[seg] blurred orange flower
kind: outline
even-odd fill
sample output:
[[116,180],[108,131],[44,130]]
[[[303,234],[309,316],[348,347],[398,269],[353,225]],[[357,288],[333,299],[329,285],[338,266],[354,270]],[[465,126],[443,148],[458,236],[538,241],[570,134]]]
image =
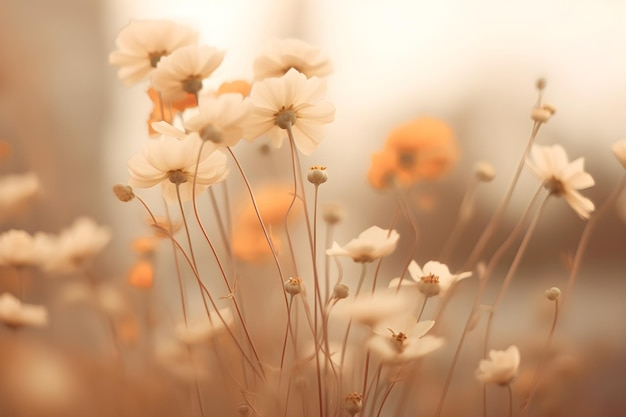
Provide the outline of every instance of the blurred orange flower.
[[129,272],[128,277],[128,283],[137,288],[144,289],[148,289],[153,286],[154,276],[154,271],[152,263],[149,261],[144,259],[140,259],[132,266]]
[[249,95],[251,87],[250,83],[244,80],[233,80],[235,81],[225,82],[221,84],[216,92],[216,95],[220,95],[230,93],[238,93],[245,97]]
[[147,93],[153,104],[153,109],[147,122],[150,136],[156,136],[159,134],[152,127],[152,123],[162,121],[172,124],[174,118],[178,113],[183,111],[188,108],[197,107],[197,101],[194,94],[188,94],[183,100],[170,102],[162,99],[160,93],[150,87],[147,92]]
[[[232,245],[235,257],[248,262],[260,262],[266,259],[271,255],[271,251],[257,217],[255,210],[248,199],[246,204],[234,218]],[[291,187],[273,185],[264,188],[255,194],[255,199],[264,224],[270,235],[273,244],[277,251],[280,244],[280,239],[275,233],[284,223],[287,212],[293,198]],[[300,200],[296,200],[289,216],[290,221],[296,218],[301,210]]]
[[432,180],[440,177],[450,171],[459,158],[459,148],[452,130],[444,121],[429,117],[421,117],[393,129],[388,136],[383,151],[372,155],[372,164],[368,177],[371,184],[376,188],[383,189],[392,184],[403,186],[408,186],[419,180]]

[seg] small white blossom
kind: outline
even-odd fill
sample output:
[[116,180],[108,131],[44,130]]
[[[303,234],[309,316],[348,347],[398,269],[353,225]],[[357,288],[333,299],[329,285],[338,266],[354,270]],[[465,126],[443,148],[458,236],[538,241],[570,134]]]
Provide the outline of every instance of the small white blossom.
[[205,46],[189,45],[176,50],[168,56],[163,58],[152,73],[151,78],[151,83],[154,89],[161,93],[162,97],[166,100],[176,101],[184,99],[187,94],[197,94],[202,88],[202,81],[206,78],[210,76],[221,63],[224,57],[224,52],[209,46]]
[[426,297],[440,294],[443,296],[453,284],[472,275],[472,272],[465,272],[458,274],[454,274],[450,273],[449,269],[446,265],[436,261],[428,261],[422,269],[415,261],[411,261],[408,268],[409,274],[412,280],[403,279],[400,284],[400,278],[396,278],[391,281],[389,285],[390,288],[395,288],[399,285],[406,286],[416,286]]
[[378,258],[388,255],[394,251],[397,245],[399,238],[399,234],[394,230],[386,230],[377,226],[373,226],[359,234],[358,238],[352,240],[341,248],[335,241],[330,249],[327,249],[326,254],[332,256],[349,256],[356,262],[364,263],[371,262]]
[[341,318],[348,319],[366,326],[373,328],[382,322],[398,316],[402,316],[410,313],[413,308],[413,304],[409,298],[392,290],[391,292],[377,292],[372,295],[362,295],[356,298],[350,298],[342,299],[340,303],[333,309],[333,314]]
[[244,136],[243,124],[249,113],[251,108],[251,103],[249,99],[244,99],[240,94],[232,93],[216,96],[200,96],[199,103],[198,114],[184,123],[186,129],[198,133],[201,139],[211,141],[216,147],[228,147],[233,146]]
[[564,149],[560,145],[546,146],[533,145],[531,152],[532,159],[527,159],[526,164],[543,182],[544,187],[548,189],[551,194],[563,197],[573,210],[583,219],[588,219],[595,207],[592,201],[582,196],[578,191],[579,190],[588,188],[594,185],[594,179],[590,174],[584,171],[584,159],[582,157],[570,162]]
[[50,238],[46,235],[42,233],[37,233],[33,236],[22,230],[12,229],[8,231],[0,234],[0,265],[16,267],[33,266],[39,266],[44,255],[50,245]]
[[[192,187],[196,163],[201,148],[202,142],[197,133],[187,135],[183,132],[164,122],[154,123],[153,128],[163,135],[159,138],[150,140],[142,153],[132,157],[127,163],[131,177],[128,182],[131,187],[148,188],[161,183],[164,198],[168,201],[173,202],[177,201],[176,187],[179,186],[181,200],[186,201],[191,200],[193,193]],[[217,149],[210,143],[205,143],[200,157],[195,184],[196,197],[209,186],[224,179],[227,174],[227,159],[225,154]]]
[[288,135],[284,123],[290,122],[296,147],[304,154],[309,155],[314,151],[322,140],[323,132],[323,125],[333,121],[335,110],[331,102],[323,101],[327,84],[316,77],[309,78],[292,68],[286,74],[279,78],[270,78],[254,83],[251,90],[250,97],[254,105],[252,112],[248,119],[245,138],[251,140],[265,134],[269,137],[275,147],[280,147]]
[[272,41],[258,58],[254,61],[253,66],[255,79],[260,80],[272,77],[279,77],[283,75],[292,68],[302,73],[310,78],[314,76],[321,77],[328,75],[332,70],[332,65],[328,57],[319,49],[299,39],[284,39]]
[[10,293],[5,293],[0,296],[0,321],[9,327],[16,328],[27,326],[41,327],[46,325],[48,321],[47,311],[45,307],[27,304],[22,303],[22,302]]
[[495,383],[501,385],[506,385],[510,383],[517,374],[520,362],[520,353],[517,346],[513,345],[503,351],[499,350],[490,350],[489,355],[489,359],[484,359],[479,362],[479,366],[475,374],[476,378],[480,381],[487,383]]
[[215,337],[226,330],[226,326],[231,326],[234,322],[234,316],[229,308],[225,308],[218,311],[222,318],[221,320],[218,313],[214,311],[210,312],[209,317],[204,316],[199,319],[187,323],[187,326],[183,323],[178,324],[176,328],[176,334],[178,339],[182,342],[191,345],[195,345],[204,343]]
[[118,77],[127,84],[133,84],[147,77],[157,65],[161,58],[170,54],[175,50],[184,46],[197,43],[197,34],[195,30],[168,20],[133,20],[120,31],[115,41],[117,49],[109,55],[109,63],[119,67]]

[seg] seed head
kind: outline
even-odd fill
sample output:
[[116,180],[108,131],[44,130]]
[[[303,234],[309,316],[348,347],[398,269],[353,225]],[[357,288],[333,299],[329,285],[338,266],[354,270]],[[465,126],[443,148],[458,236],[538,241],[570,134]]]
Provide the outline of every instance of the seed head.
[[325,166],[313,166],[309,168],[309,171],[307,176],[307,180],[311,183],[315,185],[319,185],[324,183],[328,180],[328,175]]

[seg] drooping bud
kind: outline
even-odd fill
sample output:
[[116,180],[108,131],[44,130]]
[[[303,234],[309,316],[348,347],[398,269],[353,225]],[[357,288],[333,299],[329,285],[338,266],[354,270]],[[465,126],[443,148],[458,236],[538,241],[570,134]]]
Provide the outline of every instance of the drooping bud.
[[113,187],[113,191],[116,196],[120,201],[124,202],[128,202],[135,198],[135,195],[133,190],[132,187],[131,187],[127,185],[117,184]]

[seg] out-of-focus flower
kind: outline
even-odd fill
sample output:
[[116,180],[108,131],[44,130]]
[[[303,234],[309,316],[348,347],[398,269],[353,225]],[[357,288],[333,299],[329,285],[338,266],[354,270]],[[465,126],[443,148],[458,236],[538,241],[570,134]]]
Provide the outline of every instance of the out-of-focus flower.
[[218,147],[227,147],[234,146],[243,136],[243,123],[248,115],[251,107],[250,99],[245,99],[239,94],[223,94],[218,96],[204,96],[200,97],[199,106],[199,113],[184,123],[185,128],[193,132],[197,132],[202,140],[208,140]]
[[81,269],[85,263],[89,261],[94,257],[108,244],[112,237],[112,233],[109,227],[99,225],[89,218],[82,217],[75,220],[71,226],[61,231],[58,236],[51,236],[51,244],[47,245],[47,249],[44,254],[43,266],[47,271],[64,273],[71,272]]
[[152,126],[152,124],[162,121],[172,124],[176,115],[188,108],[197,107],[197,101],[194,94],[187,94],[183,99],[176,101],[165,101],[159,93],[154,88],[150,88],[147,92],[148,95],[153,104],[153,109],[147,122],[149,134],[156,137],[159,133]]
[[195,30],[168,20],[133,20],[120,31],[115,41],[117,49],[109,55],[109,63],[119,67],[118,77],[127,84],[133,84],[146,78],[157,65],[161,58],[170,54],[175,50],[184,46],[195,44],[197,40],[197,34]]
[[309,155],[314,151],[322,140],[323,132],[323,125],[332,122],[334,118],[335,109],[331,102],[323,101],[326,88],[326,82],[315,77],[309,78],[294,69],[290,69],[286,74],[279,78],[270,78],[254,83],[250,95],[254,107],[247,123],[245,138],[251,140],[266,133],[275,147],[280,147],[287,136],[286,127],[291,124],[295,145],[303,154]]
[[367,177],[374,188],[383,189],[393,186],[407,187],[419,180],[432,180],[440,177],[452,169],[459,156],[459,149],[452,130],[445,122],[434,118],[422,117],[401,125],[392,130],[387,139],[383,150],[372,155],[372,164]]
[[409,298],[402,294],[394,291],[388,292],[377,291],[372,295],[362,295],[356,298],[349,298],[343,299],[336,305],[332,311],[332,315],[364,325],[373,329],[383,322],[388,321],[396,317],[404,316],[410,313],[413,309],[414,303]]
[[0,220],[7,215],[11,214],[22,208],[24,204],[30,200],[38,194],[40,190],[40,184],[38,176],[35,173],[31,172],[26,174],[10,175],[0,177]]
[[352,417],[359,413],[362,409],[363,401],[363,395],[356,392],[352,392],[345,397],[343,403],[342,408]]
[[480,181],[484,182],[488,182],[492,181],[495,177],[496,173],[494,168],[489,162],[481,161],[475,164],[475,172],[476,178]]
[[499,350],[490,350],[489,355],[489,359],[484,359],[479,362],[479,366],[475,373],[477,379],[485,383],[495,383],[501,385],[506,385],[510,383],[517,374],[520,362],[520,352],[516,346],[512,345],[503,351]]
[[333,256],[350,256],[355,262],[364,263],[371,262],[378,258],[388,255],[395,250],[400,235],[394,230],[386,230],[377,226],[373,226],[359,234],[358,238],[352,240],[341,248],[335,241],[330,249],[327,249],[326,254]]
[[47,311],[45,307],[27,304],[22,303],[19,299],[8,293],[0,294],[0,321],[10,328],[18,328],[28,326],[40,327],[46,325],[48,321]]
[[10,266],[14,267],[37,266],[41,264],[43,257],[51,243],[50,237],[42,233],[36,233],[34,236],[22,230],[12,229],[8,231],[0,234],[0,265]]
[[[150,140],[142,153],[131,157],[127,163],[130,174],[129,185],[140,188],[148,188],[161,183],[163,195],[167,201],[173,202],[177,200],[177,194],[176,187],[179,187],[181,200],[186,201],[191,200],[193,193],[192,187],[199,153],[203,143],[196,133],[188,135],[163,121],[154,125],[155,129],[163,135],[158,139]],[[224,179],[227,173],[227,159],[225,154],[218,150],[210,143],[205,143],[200,156],[195,185],[197,196],[209,186]]]
[[562,146],[558,145],[548,146],[533,145],[531,152],[532,159],[527,159],[527,165],[543,183],[544,187],[552,194],[563,197],[573,210],[583,219],[588,219],[595,207],[592,201],[582,196],[577,190],[585,189],[594,185],[594,179],[590,174],[584,171],[584,158],[582,157],[570,162],[566,153]]
[[226,326],[231,326],[234,322],[234,316],[229,308],[219,309],[219,316],[214,310],[210,312],[209,317],[202,317],[201,319],[191,322],[186,325],[182,323],[176,326],[176,335],[181,342],[191,345],[195,345],[204,343],[219,335],[226,330]]
[[408,272],[412,280],[403,279],[400,284],[400,278],[396,278],[391,281],[389,285],[390,288],[395,288],[399,285],[406,286],[413,286],[417,287],[419,291],[427,297],[434,296],[440,294],[443,296],[453,284],[472,275],[472,272],[465,272],[458,274],[451,274],[448,267],[446,265],[436,261],[428,261],[422,269],[415,261],[411,261],[408,268]]
[[260,80],[272,77],[280,77],[286,73],[292,68],[302,73],[309,78],[314,76],[321,77],[325,76],[332,72],[332,65],[328,57],[319,49],[301,40],[290,38],[291,39],[274,40],[267,46],[263,53],[254,61],[253,66],[255,79]]
[[374,335],[368,340],[368,347],[374,352],[379,355],[384,362],[397,363],[401,363],[416,359],[425,355],[439,348],[443,345],[443,338],[426,335],[435,323],[431,320],[415,323],[415,317],[410,316],[401,316],[382,323],[375,328]]
[[173,101],[183,100],[189,94],[197,94],[202,88],[202,81],[213,73],[221,63],[224,57],[224,52],[209,46],[204,46],[190,45],[178,49],[160,61],[156,69],[152,72],[151,79],[151,84],[155,90],[161,93],[163,99]]
[[235,80],[233,81],[225,82],[220,85],[217,90],[215,94],[218,95],[233,93],[236,93],[241,95],[246,98],[249,94],[251,89],[251,85],[248,81],[242,80]]
[[[246,198],[246,206],[236,214],[233,223],[233,233],[232,240],[233,254],[239,259],[249,262],[260,262],[270,257],[271,250],[252,204]],[[276,233],[277,229],[284,225],[285,219],[293,198],[292,190],[289,186],[275,185],[262,188],[255,193],[255,198],[260,215],[269,234],[273,245],[276,250],[280,250],[280,240]],[[289,221],[296,220],[301,212],[301,206],[296,202],[289,214]]]
[[128,276],[128,280],[129,284],[137,288],[144,289],[148,289],[153,286],[154,278],[154,268],[151,262],[145,259],[141,259],[136,261],[129,271]]
[[11,146],[7,141],[1,140],[0,141],[0,160],[10,155],[11,151]]
[[626,139],[622,139],[614,143],[611,148],[614,154],[622,166],[626,169]]

